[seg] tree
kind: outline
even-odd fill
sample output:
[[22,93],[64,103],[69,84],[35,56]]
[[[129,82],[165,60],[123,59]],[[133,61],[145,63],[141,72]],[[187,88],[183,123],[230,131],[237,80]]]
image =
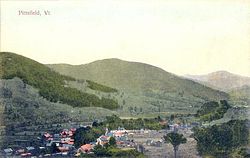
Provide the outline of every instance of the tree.
[[100,144],[98,144],[94,147],[93,151],[97,157],[98,156],[101,157],[106,156],[110,156],[108,153],[108,152],[107,148],[102,147]]
[[116,139],[114,137],[110,137],[109,144],[110,146],[115,147],[116,145]]
[[135,105],[134,110],[134,112],[137,112],[137,107]]
[[173,115],[172,113],[170,116],[170,121],[174,121],[175,117],[174,113]]
[[194,128],[194,137],[197,142],[197,150],[202,156],[204,155],[208,155],[216,157],[230,157],[230,154],[232,154],[234,149],[241,148],[239,147],[244,147],[248,142],[248,141],[249,133],[245,120],[231,120],[231,121],[219,125],[215,125],[208,127],[198,127]]
[[97,121],[93,121],[92,126],[93,127],[98,127],[98,122]]
[[173,146],[174,150],[174,154],[175,158],[176,158],[177,154],[177,151],[180,144],[182,144],[186,143],[187,139],[182,135],[184,134],[180,134],[175,132],[171,132],[164,136],[165,141],[171,143]]
[[140,113],[144,112],[143,111],[142,107],[140,107]]
[[[95,131],[94,128],[86,127],[81,127],[77,129],[74,135],[75,142],[75,146],[78,147],[79,147],[84,144],[87,144],[95,140],[96,140],[96,138],[97,136]],[[101,134],[102,133],[98,134],[101,135]]]

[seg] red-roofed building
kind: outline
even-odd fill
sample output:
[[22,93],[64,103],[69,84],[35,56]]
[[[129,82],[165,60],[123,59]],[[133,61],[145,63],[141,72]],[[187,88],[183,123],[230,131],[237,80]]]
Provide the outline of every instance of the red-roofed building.
[[120,131],[118,131],[114,133],[115,138],[116,137],[120,137],[124,135],[124,132]]
[[72,131],[74,133],[76,130],[76,128],[71,128],[70,131]]
[[53,140],[53,138],[51,137],[46,140]]
[[69,148],[67,147],[58,147],[58,149],[60,152],[64,152],[69,151]]
[[86,145],[82,145],[79,149],[79,153],[80,151],[84,153],[89,153],[93,148],[94,147],[90,144],[84,144]]
[[67,144],[72,145],[74,145],[74,142],[69,142],[71,141],[67,142]]
[[103,145],[108,143],[110,138],[111,137],[103,135],[101,136],[97,139],[97,144]]
[[46,132],[46,134],[45,132],[43,136],[46,138],[44,139],[48,139],[52,137],[52,135]]
[[29,157],[33,154],[29,153],[25,153],[21,154],[21,157]]

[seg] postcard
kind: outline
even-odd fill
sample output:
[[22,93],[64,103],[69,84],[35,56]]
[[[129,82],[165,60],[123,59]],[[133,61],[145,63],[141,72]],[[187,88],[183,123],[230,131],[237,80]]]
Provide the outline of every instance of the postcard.
[[33,0],[0,0],[0,8],[1,31],[0,49],[0,157],[138,157],[161,158],[240,157],[250,157],[249,143],[250,91],[250,3],[246,0],[132,0]]

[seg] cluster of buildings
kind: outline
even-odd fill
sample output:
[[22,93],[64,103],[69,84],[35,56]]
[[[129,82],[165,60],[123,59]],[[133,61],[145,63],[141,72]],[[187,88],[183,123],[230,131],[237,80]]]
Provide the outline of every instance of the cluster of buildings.
[[128,137],[129,134],[133,134],[133,133],[129,131],[124,129],[125,128],[118,128],[117,130],[113,130],[109,131],[106,127],[106,131],[105,134],[97,138],[95,142],[92,142],[88,144],[83,144],[77,151],[77,152],[76,156],[80,156],[81,153],[92,153],[91,151],[93,150],[95,146],[99,144],[100,145],[104,146],[105,144],[109,143],[109,141],[111,137],[115,138],[117,147],[120,148],[136,148],[136,144],[133,140],[129,140]]
[[[69,151],[73,150],[74,148],[74,140],[73,136],[76,130],[76,128],[73,128],[69,129],[63,129],[60,133],[51,135],[52,134],[46,133],[48,132],[44,133],[44,134],[42,138],[43,142],[44,145],[45,143],[45,147],[52,149],[56,151],[57,151],[63,155],[68,155]],[[53,146],[55,147],[52,147]]]
[[4,149],[4,152],[6,156],[10,156],[14,154],[14,155],[18,155],[22,157],[29,157],[33,155],[35,151],[35,148],[31,146],[30,146],[16,150],[14,150],[11,148]]
[[115,138],[117,147],[120,148],[137,148],[137,144],[132,140],[129,140],[128,136],[134,134],[133,131],[126,130],[123,128],[118,128],[117,130],[113,130],[109,131],[107,128],[105,134],[102,135],[96,139],[97,140],[88,144],[83,144],[80,148],[76,149],[74,145],[75,143],[74,137],[73,137],[76,131],[76,128],[72,128],[70,129],[64,129],[59,133],[52,134],[48,132],[45,132],[42,136],[37,138],[41,141],[39,147],[35,146],[29,146],[21,148],[15,149],[10,148],[4,149],[4,155],[9,156],[27,157],[38,156],[46,157],[67,156],[80,156],[82,152],[83,153],[88,153],[86,154],[92,153],[93,150],[95,146],[99,144],[103,146],[108,143],[111,137]]
[[[74,150],[74,141],[73,136],[76,130],[76,128],[73,128],[69,129],[65,129],[60,132],[61,133],[51,134],[47,132],[45,132],[41,137],[36,138],[40,140],[40,145],[38,146],[31,146],[16,148],[17,149],[8,148],[3,150],[5,156],[9,156],[26,157],[30,157],[41,156],[45,157],[54,156],[69,156],[71,151],[72,153]],[[47,154],[50,153],[52,154]]]
[[[8,148],[3,150],[6,156],[16,155],[20,157],[27,157],[38,156],[42,155],[44,157],[49,156],[53,156],[52,157],[56,155],[61,156],[79,156],[83,153],[91,154],[95,146],[99,144],[103,146],[108,143],[111,137],[115,138],[116,142],[116,146],[119,148],[133,148],[140,152],[144,152],[144,147],[134,142],[133,137],[135,135],[141,135],[143,138],[148,135],[150,130],[126,130],[123,128],[119,128],[116,130],[112,130],[110,131],[106,128],[105,134],[104,134],[99,137],[95,141],[88,144],[82,144],[81,148],[76,149],[74,145],[75,144],[74,135],[76,131],[76,128],[69,129],[64,129],[60,132],[55,134],[51,134],[46,131],[42,136],[37,138],[41,141],[39,147],[35,146],[28,146],[21,148],[16,149]],[[168,130],[164,132],[176,131],[180,130],[188,132],[193,127],[198,125],[196,124],[186,125],[174,124],[170,124]],[[161,147],[163,143],[163,140],[158,141],[146,139],[146,145],[151,146]]]

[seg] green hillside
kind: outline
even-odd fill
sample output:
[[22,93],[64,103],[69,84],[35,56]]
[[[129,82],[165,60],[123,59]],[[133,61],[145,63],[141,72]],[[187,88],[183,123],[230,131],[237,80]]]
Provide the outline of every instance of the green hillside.
[[47,65],[56,71],[62,74],[74,77],[78,79],[87,79],[95,81],[99,83],[103,84],[120,89],[123,89],[128,91],[155,92],[159,91],[179,93],[183,93],[187,95],[191,95],[205,99],[210,100],[216,100],[227,97],[227,94],[212,89],[204,86],[193,81],[181,78],[173,74],[167,72],[159,68],[149,65],[141,63],[124,61],[117,59],[105,59],[88,64],[84,65],[75,65],[77,66],[63,64],[53,65]]
[[85,125],[85,122],[93,121],[95,119],[104,119],[108,115],[117,114],[117,112],[115,111],[99,107],[73,107],[69,105],[60,103],[59,102],[55,103],[51,102],[44,98],[39,95],[38,89],[26,84],[19,78],[15,77],[15,78],[6,80],[4,79],[0,79],[0,121],[1,125],[0,130],[2,132],[0,136],[0,149],[2,142],[6,148],[7,144],[16,144],[15,141],[20,140],[29,140],[32,142],[42,133],[46,131],[55,131],[59,129],[68,128],[74,125]]
[[[86,93],[70,87],[66,83],[70,81],[75,81],[75,79],[71,77],[65,76],[55,72],[50,69],[42,64],[30,59],[13,53],[1,52],[0,54],[2,71],[0,71],[0,75],[2,79],[11,79],[15,77],[22,78],[23,82],[36,88],[39,90],[39,94],[48,100],[52,102],[59,102],[70,105],[74,107],[103,107],[109,109],[115,109],[118,107],[118,103],[115,100],[103,97],[101,98],[93,94]],[[94,82],[88,81],[88,83],[91,83],[89,87],[96,90],[112,92],[116,90],[105,86],[101,85]]]
[[67,75],[79,79],[85,79],[97,82],[118,89],[122,94],[117,99],[120,105],[122,105],[121,109],[121,113],[125,112],[124,115],[128,114],[136,116],[141,115],[147,115],[151,114],[164,115],[172,113],[195,113],[204,102],[209,101],[215,101],[228,99],[228,95],[225,93],[205,86],[190,80],[182,78],[173,74],[167,72],[157,67],[146,64],[134,62],[129,62],[117,59],[105,59],[82,65],[75,65],[61,64],[49,65],[47,66],[64,75]]
[[241,87],[233,89],[229,92],[231,98],[235,100],[240,100],[244,102],[244,104],[250,106],[250,86],[248,86],[246,85]]

